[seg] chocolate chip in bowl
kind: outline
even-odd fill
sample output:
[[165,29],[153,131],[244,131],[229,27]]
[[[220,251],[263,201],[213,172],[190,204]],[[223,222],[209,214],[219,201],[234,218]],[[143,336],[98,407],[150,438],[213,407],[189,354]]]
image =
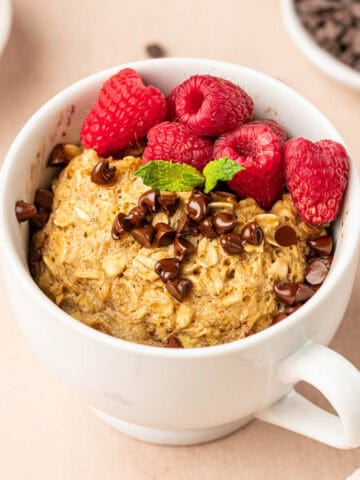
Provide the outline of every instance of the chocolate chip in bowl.
[[340,60],[356,70],[360,72],[360,6],[358,0],[337,0],[336,2],[329,0],[295,0],[296,10],[303,24],[321,47]]
[[356,0],[281,0],[282,12],[285,25],[291,38],[302,53],[315,65],[325,73],[339,82],[356,89],[360,89],[360,63],[359,58],[360,48],[359,21],[358,12],[360,3]]
[[37,210],[34,204],[29,203],[22,200],[18,200],[16,203],[15,209],[16,217],[19,222],[24,222],[29,220],[34,217],[37,213]]

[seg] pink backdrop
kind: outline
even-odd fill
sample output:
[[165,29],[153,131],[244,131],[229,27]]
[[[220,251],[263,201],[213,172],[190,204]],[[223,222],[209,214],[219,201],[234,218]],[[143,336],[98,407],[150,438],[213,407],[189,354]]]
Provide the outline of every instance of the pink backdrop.
[[[284,30],[277,1],[220,0],[151,0],[116,1],[106,0],[62,0],[58,2],[47,0],[14,0],[14,23],[9,43],[0,62],[0,159],[4,156],[12,140],[25,121],[40,105],[69,84],[97,70],[120,63],[145,58],[144,45],[149,42],[160,42],[171,56],[208,57],[247,65],[277,77],[303,94],[326,114],[344,137],[355,158],[360,158],[359,126],[360,122],[360,96],[324,76],[308,63],[295,48]],[[43,367],[27,346],[10,311],[2,283],[0,283],[0,460],[1,478],[8,480],[34,479],[39,480],[106,479],[156,480],[211,479],[282,480],[345,479],[360,463],[360,451],[338,451],[286,431],[256,421],[232,436],[208,445],[183,448],[161,447],[143,444],[117,433],[103,424]],[[359,323],[360,287],[358,281],[346,316],[332,346],[360,367],[360,328]],[[323,406],[323,401],[317,393],[307,388],[300,389]]]

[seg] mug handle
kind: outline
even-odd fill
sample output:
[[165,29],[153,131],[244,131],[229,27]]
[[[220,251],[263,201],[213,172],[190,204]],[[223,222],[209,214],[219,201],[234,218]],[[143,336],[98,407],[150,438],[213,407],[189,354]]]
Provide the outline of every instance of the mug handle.
[[300,381],[305,381],[317,388],[330,402],[339,415],[331,414],[318,407],[297,393],[293,389],[276,403],[259,412],[255,416],[259,419],[301,434],[334,447],[345,449],[360,447],[360,372],[349,361],[329,348],[318,344],[308,343],[294,354],[286,359],[280,366],[277,373],[277,380],[282,384],[293,385]]

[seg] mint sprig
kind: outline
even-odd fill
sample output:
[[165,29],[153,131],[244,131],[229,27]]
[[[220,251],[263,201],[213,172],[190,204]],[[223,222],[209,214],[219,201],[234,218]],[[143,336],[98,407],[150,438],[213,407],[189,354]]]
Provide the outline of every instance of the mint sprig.
[[204,192],[207,193],[214,189],[218,181],[227,181],[232,180],[235,174],[245,169],[233,160],[225,157],[209,162],[204,168],[202,173],[205,178],[205,183]]
[[231,159],[224,157],[210,162],[205,166],[202,173],[194,167],[184,163],[173,163],[168,161],[158,160],[150,161],[135,172],[135,175],[141,177],[144,184],[152,188],[164,191],[177,191],[181,192],[190,191],[195,187],[202,186],[205,182],[204,191],[207,193],[215,188],[218,181],[228,181],[232,179],[236,173],[244,169],[244,168]]
[[197,169],[187,164],[181,163],[173,163],[168,161],[156,160],[155,161],[151,161],[136,171],[134,175],[141,177],[144,184],[152,188],[164,191],[177,191],[181,192],[190,191],[195,187],[200,186],[204,183],[204,177]]

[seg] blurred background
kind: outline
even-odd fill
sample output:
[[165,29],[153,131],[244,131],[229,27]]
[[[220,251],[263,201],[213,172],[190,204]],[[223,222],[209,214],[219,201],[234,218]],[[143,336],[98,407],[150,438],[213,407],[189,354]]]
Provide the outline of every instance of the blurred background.
[[[98,70],[126,62],[148,58],[147,45],[158,44],[166,56],[203,57],[246,65],[276,77],[304,95],[326,115],[342,135],[355,159],[360,158],[360,91],[340,83],[318,70],[296,47],[284,26],[280,0],[151,0],[89,0],[85,2],[81,0],[12,0],[13,18],[9,38],[0,58],[0,164],[14,138],[24,123],[41,105],[66,86]],[[113,431],[98,420],[41,365],[25,344],[11,313],[0,281],[0,447],[1,477],[8,480],[39,479],[157,479],[293,479],[344,479],[360,465],[360,451],[338,451],[269,425],[256,422],[230,437],[209,445],[186,448],[158,447],[140,443]],[[358,281],[345,318],[332,346],[359,367],[360,328],[356,318],[360,290]],[[332,33],[328,6],[323,13],[303,0],[302,12],[315,12],[313,35],[318,43],[325,37],[325,47],[339,56],[345,51],[338,38],[344,38],[350,28],[357,28],[356,14],[352,13],[352,20],[339,20],[342,29],[340,34]],[[320,404],[325,404],[319,394],[308,387],[300,387],[302,392]],[[0,30],[5,29],[7,0],[0,0]],[[322,2],[340,4],[342,0],[316,0]],[[325,27],[326,33],[317,32]]]

